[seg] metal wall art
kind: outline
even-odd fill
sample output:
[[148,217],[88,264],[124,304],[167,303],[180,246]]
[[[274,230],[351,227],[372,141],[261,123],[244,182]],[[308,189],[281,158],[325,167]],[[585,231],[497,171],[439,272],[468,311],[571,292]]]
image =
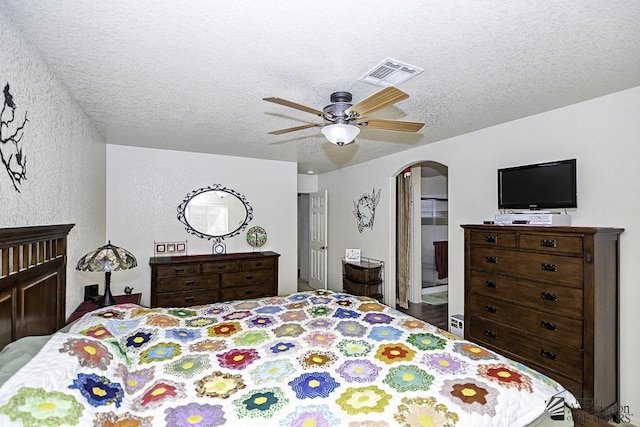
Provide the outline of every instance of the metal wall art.
[[26,110],[23,121],[16,120],[16,111],[17,107],[13,100],[13,96],[9,93],[9,82],[4,86],[4,101],[0,115],[0,160],[6,169],[9,176],[16,191],[20,192],[20,186],[23,180],[26,180],[26,158],[23,154],[21,141],[24,133],[24,126],[28,122]]
[[370,194],[365,193],[356,201],[354,201],[354,208],[353,212],[357,222],[358,231],[362,233],[365,228],[373,228],[375,216],[375,210],[381,197],[381,188],[376,192],[375,187]]

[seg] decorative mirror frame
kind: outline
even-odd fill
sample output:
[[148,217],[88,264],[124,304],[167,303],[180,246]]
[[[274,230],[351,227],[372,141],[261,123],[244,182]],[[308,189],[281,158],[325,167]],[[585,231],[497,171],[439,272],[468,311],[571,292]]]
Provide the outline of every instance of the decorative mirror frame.
[[[177,219],[184,224],[187,232],[208,240],[212,239],[217,243],[221,243],[222,239],[240,234],[248,225],[253,218],[253,209],[244,196],[232,189],[223,186],[219,184],[215,184],[215,185],[198,189],[188,193],[182,203],[177,208]],[[228,193],[239,199],[243,204],[246,210],[246,215],[242,224],[234,230],[222,235],[212,235],[206,234],[192,227],[187,220],[186,215],[186,209],[189,202],[198,195],[210,191],[220,191]]]

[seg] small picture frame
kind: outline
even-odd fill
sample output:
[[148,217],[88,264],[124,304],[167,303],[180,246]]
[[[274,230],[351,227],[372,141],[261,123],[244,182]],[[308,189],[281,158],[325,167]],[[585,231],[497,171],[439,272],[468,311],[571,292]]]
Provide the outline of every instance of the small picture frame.
[[361,249],[346,249],[345,256],[345,261],[348,262],[360,262],[361,258]]
[[154,241],[154,252],[155,256],[184,256],[187,254],[188,240],[184,240],[182,241]]

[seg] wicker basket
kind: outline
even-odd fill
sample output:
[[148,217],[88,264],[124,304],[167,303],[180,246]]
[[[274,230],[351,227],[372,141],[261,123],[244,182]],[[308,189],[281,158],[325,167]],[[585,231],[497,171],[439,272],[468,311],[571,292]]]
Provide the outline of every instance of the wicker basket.
[[356,263],[344,262],[344,273],[346,278],[362,283],[366,283],[377,282],[381,280],[381,264],[363,261]]
[[343,289],[344,291],[353,295],[359,295],[366,296],[377,299],[382,296],[380,293],[380,282],[368,283],[363,283],[349,280],[346,276],[343,280]]

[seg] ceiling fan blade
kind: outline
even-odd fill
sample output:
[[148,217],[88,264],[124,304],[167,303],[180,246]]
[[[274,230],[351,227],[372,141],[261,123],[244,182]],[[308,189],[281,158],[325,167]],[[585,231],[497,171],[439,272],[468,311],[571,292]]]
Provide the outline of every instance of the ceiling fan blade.
[[280,98],[274,97],[266,97],[268,98],[263,98],[263,100],[296,109],[316,115],[321,117],[325,114],[323,111],[316,109],[300,104]]
[[268,134],[273,135],[278,135],[291,132],[305,129],[309,128],[322,126],[322,124],[305,124],[307,125],[303,125],[279,130],[268,132]]
[[355,124],[364,127],[373,129],[409,132],[418,132],[426,123],[416,122],[392,120],[371,118],[359,118]]
[[355,113],[362,116],[408,98],[409,95],[392,86],[389,86],[382,90],[359,102],[344,111],[346,114]]

